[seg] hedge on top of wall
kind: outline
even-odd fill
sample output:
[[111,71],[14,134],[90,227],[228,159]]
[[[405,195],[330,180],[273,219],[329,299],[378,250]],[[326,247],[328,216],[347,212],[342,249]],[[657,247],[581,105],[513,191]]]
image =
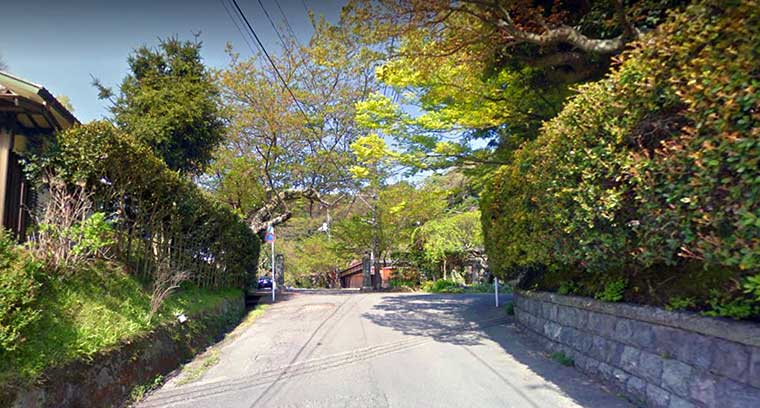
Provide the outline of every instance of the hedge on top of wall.
[[605,300],[627,300],[712,311],[717,314],[743,318],[760,315],[760,93],[760,3],[756,1],[701,2],[674,16],[624,54],[618,67],[605,79],[581,86],[559,115],[545,125],[537,139],[520,147],[512,164],[500,168],[482,197],[482,219],[490,263],[497,275],[514,277],[522,273],[524,286],[595,296]]

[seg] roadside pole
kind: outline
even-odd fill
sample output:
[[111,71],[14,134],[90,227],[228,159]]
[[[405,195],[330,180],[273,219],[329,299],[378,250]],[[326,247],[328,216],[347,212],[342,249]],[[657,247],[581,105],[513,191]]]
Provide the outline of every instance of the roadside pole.
[[272,302],[275,302],[276,294],[276,284],[275,267],[275,235],[273,226],[269,225],[267,229],[265,236],[265,241],[271,243],[271,276],[272,283],[271,287],[272,291]]
[[494,277],[494,281],[495,299],[495,304],[498,309],[499,306],[499,297],[498,278],[496,277]]

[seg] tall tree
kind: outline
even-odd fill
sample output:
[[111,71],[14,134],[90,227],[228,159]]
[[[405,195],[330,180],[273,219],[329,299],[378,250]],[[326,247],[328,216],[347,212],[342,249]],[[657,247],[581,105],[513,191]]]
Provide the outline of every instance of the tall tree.
[[[644,31],[658,24],[667,10],[685,2],[679,0],[634,2],[627,4],[623,1],[573,1],[569,2],[518,0],[505,1],[389,0],[351,0],[343,11],[343,21],[361,33],[368,47],[385,51],[384,65],[378,70],[378,77],[397,92],[394,98],[376,94],[358,108],[359,117],[364,125],[396,138],[418,160],[421,167],[447,167],[452,165],[501,164],[510,161],[509,152],[525,140],[534,138],[543,122],[555,116],[561,108],[573,84],[598,78],[608,70],[611,59]],[[415,115],[403,106],[416,105]],[[473,143],[476,139],[485,139],[489,144]]]
[[212,158],[212,152],[224,138],[224,124],[220,115],[219,92],[208,69],[203,63],[201,55],[202,44],[197,38],[193,41],[183,41],[173,37],[160,42],[157,48],[139,47],[128,58],[130,72],[124,79],[120,87],[118,96],[95,79],[94,84],[100,91],[100,98],[111,100],[112,105],[110,109],[117,125],[152,147],[155,153],[165,161],[170,168],[195,176],[203,171]]
[[0,70],[6,70],[7,68],[7,66],[2,57],[2,54],[0,54]]
[[371,57],[359,48],[354,34],[349,30],[319,20],[314,22],[317,31],[307,46],[300,46],[293,38],[284,41],[281,55],[273,57],[276,72],[264,55],[255,55],[249,59],[242,59],[230,50],[231,60],[230,67],[220,73],[220,82],[230,122],[226,143],[217,151],[216,160],[210,173],[212,187],[222,199],[239,208],[247,218],[252,229],[259,231],[289,219],[293,213],[293,202],[300,200],[326,204],[321,198],[323,194],[345,192],[355,187],[349,173],[352,157],[349,146],[360,135],[354,119],[354,106],[372,91],[375,83]]

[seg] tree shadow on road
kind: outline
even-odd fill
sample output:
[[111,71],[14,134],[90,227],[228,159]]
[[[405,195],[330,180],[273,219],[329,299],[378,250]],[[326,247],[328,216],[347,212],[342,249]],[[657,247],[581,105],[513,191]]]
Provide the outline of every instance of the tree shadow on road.
[[[386,296],[369,311],[362,316],[377,325],[399,331],[406,335],[427,337],[439,342],[463,346],[481,363],[501,379],[505,386],[516,389],[515,385],[487,361],[474,354],[466,347],[481,345],[488,341],[496,343],[513,359],[543,379],[542,383],[531,385],[529,389],[546,388],[565,395],[583,407],[630,407],[631,405],[598,382],[571,367],[566,367],[550,359],[541,344],[521,331],[515,324],[513,318],[506,315],[505,309],[494,307],[492,295],[415,295]],[[503,301],[511,300],[511,296],[502,296]],[[528,394],[525,399],[531,402]]]

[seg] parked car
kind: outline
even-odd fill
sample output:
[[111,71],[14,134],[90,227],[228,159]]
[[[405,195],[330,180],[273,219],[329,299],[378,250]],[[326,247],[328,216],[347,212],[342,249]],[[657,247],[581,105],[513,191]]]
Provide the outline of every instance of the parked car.
[[271,289],[272,287],[272,282],[271,278],[267,277],[263,276],[265,277],[260,277],[258,280],[258,289]]

